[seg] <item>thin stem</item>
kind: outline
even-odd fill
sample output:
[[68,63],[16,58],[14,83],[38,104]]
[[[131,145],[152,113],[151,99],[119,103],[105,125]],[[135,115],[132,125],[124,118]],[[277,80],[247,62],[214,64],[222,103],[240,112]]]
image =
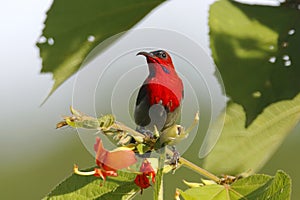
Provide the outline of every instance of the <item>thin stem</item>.
[[180,163],[185,166],[206,177],[216,182],[216,183],[220,183],[221,182],[220,178],[219,178],[215,175],[200,167],[189,161],[184,158],[180,157],[179,160]]
[[199,112],[196,113],[193,123],[190,125],[190,127],[184,132],[189,133],[190,133],[198,123],[199,121]]
[[129,132],[131,135],[143,138],[145,138],[145,135],[144,135],[129,127],[125,125],[120,122],[115,121],[115,123],[110,127],[114,128],[124,131]]
[[77,164],[76,166],[75,164],[73,169],[75,174],[79,175],[86,176],[94,175],[95,173],[94,169],[93,171],[85,172],[79,170]]

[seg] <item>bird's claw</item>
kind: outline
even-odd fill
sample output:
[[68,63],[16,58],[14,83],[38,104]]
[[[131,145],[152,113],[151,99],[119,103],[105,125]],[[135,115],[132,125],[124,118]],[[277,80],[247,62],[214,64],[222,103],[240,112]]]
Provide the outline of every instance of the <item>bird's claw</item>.
[[176,169],[178,166],[180,155],[180,153],[176,150],[175,146],[172,146],[172,150],[173,154],[171,158],[170,159],[169,164],[172,165],[174,170],[176,170]]
[[175,151],[170,161],[170,165],[173,165],[175,169],[177,168],[180,156],[180,153],[177,151]]
[[149,137],[149,138],[153,138],[154,137],[154,133],[153,132],[149,130],[144,128],[145,127],[140,127],[135,130],[142,134]]

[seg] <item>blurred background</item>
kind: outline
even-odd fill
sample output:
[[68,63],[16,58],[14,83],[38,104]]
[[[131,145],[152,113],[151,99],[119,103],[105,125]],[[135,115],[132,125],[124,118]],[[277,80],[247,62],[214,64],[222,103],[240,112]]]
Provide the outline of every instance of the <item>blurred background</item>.
[[[81,132],[78,136],[76,131],[70,128],[55,130],[55,124],[60,120],[62,115],[69,114],[69,107],[73,102],[81,110],[90,114],[94,114],[86,107],[85,94],[80,88],[80,78],[91,75],[93,70],[87,70],[78,76],[74,76],[62,85],[49,99],[44,105],[40,106],[51,89],[53,82],[50,74],[40,74],[41,62],[38,49],[35,44],[41,34],[47,11],[51,4],[52,0],[36,1],[32,0],[22,1],[15,0],[0,2],[0,23],[1,27],[0,38],[1,65],[0,70],[0,156],[0,199],[41,199],[56,185],[72,173],[73,163],[78,164],[82,168],[94,166],[94,159],[87,148]],[[140,28],[146,27],[159,28],[178,31],[203,48],[202,51],[210,55],[207,20],[207,14],[210,1],[201,2],[191,0],[189,4],[179,0],[164,3],[136,26]],[[300,164],[297,153],[300,149],[298,143],[300,126],[290,134],[281,147],[263,169],[260,172],[272,175],[279,169],[283,169],[291,176],[293,183],[292,199],[300,199],[300,191],[295,190],[300,183],[300,174],[299,170]],[[189,170],[182,168],[174,175],[170,174],[166,175],[165,186],[169,199],[173,197],[176,187],[186,189],[181,180],[199,181],[199,177]],[[201,103],[195,102],[203,110],[201,127],[204,133],[208,127],[210,115],[214,116],[222,109],[223,101],[215,102],[206,102],[206,95],[203,95]],[[192,145],[184,154],[185,158],[201,163],[197,155],[204,136],[198,133],[193,141]],[[209,69],[202,71],[204,75],[212,76],[204,79],[209,79],[213,92],[212,96],[223,98],[218,84],[212,74],[213,69],[203,52],[203,58]],[[173,23],[163,20],[166,14],[175,15],[177,23]],[[148,197],[152,193],[151,188],[146,190],[143,196],[138,195],[136,199],[152,199]],[[106,112],[104,103],[98,103],[97,112]],[[183,15],[176,15],[184,6],[191,11]],[[212,104],[216,108],[213,112],[204,108]],[[134,35],[132,37],[128,36],[121,44],[126,46],[126,40],[130,41]],[[136,84],[140,84],[145,75],[138,77]],[[175,57],[176,63],[185,63],[182,59]],[[145,64],[144,60],[139,58],[136,63]],[[120,118],[125,117],[120,110]],[[96,96],[95,101],[102,101]],[[192,27],[189,23],[198,25]],[[185,69],[178,69],[183,73]],[[185,109],[194,109],[190,106]],[[196,93],[195,98],[200,98]],[[113,112],[119,113],[118,109]],[[129,119],[128,123],[133,123]]]

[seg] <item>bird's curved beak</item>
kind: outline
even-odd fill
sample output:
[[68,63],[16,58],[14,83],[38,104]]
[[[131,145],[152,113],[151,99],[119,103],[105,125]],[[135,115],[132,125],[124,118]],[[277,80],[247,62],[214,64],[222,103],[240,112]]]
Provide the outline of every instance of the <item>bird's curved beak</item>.
[[135,55],[139,56],[137,55],[142,55],[146,57],[151,57],[152,59],[153,55],[152,53],[144,52],[140,52]]

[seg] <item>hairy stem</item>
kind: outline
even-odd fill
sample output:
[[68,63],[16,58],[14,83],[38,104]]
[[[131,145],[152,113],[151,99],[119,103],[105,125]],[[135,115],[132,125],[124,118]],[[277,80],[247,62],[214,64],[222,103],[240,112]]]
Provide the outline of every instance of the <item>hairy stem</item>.
[[115,121],[115,123],[110,127],[117,129],[128,132],[133,136],[135,136],[143,138],[146,136],[129,127],[120,122]]

